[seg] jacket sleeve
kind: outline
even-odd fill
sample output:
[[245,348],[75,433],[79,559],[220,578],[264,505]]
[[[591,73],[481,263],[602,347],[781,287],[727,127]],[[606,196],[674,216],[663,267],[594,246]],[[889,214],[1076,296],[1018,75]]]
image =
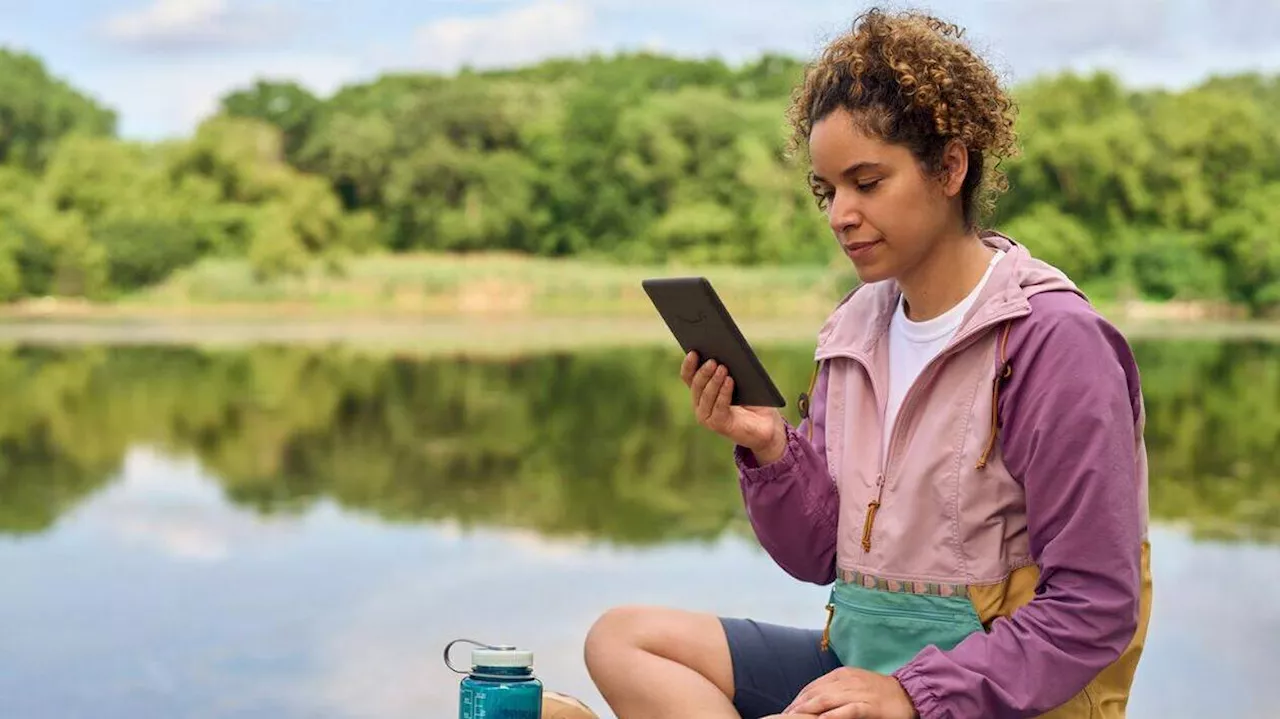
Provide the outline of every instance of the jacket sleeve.
[[[752,452],[738,445],[734,452],[748,517],[761,545],[785,571],[799,580],[822,585],[834,582],[838,508],[838,497],[835,483],[829,472],[825,452],[825,423],[827,366],[824,362],[815,384],[809,415],[797,428],[786,424],[786,449],[779,460],[764,466],[759,466]],[[812,424],[812,441],[806,438]]]
[[973,634],[949,652],[929,646],[895,674],[924,719],[971,717],[1028,717],[1042,714],[1068,701],[1126,649],[1137,629],[1141,586],[1140,568],[1143,528],[1138,461],[1141,403],[1136,364],[1124,338],[1075,295],[1054,293],[1037,308],[1045,315],[1022,323],[1020,342],[1009,344],[1013,374],[1001,396],[1002,446],[1006,467],[1024,485],[1030,550],[1040,572],[1034,598],[1007,618],[995,620],[989,632]]

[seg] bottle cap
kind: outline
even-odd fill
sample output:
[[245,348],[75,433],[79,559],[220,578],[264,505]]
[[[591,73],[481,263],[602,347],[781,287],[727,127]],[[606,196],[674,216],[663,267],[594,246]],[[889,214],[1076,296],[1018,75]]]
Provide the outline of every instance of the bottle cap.
[[474,649],[471,653],[473,667],[504,668],[533,668],[533,655],[531,651],[504,647],[494,648]]

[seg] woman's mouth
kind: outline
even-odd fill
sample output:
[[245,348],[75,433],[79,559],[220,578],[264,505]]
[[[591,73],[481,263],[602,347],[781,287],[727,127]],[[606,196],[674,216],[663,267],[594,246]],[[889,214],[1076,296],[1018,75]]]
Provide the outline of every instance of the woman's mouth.
[[872,250],[883,242],[883,240],[875,240],[868,242],[852,243],[844,246],[847,254],[853,259],[859,259],[865,257]]

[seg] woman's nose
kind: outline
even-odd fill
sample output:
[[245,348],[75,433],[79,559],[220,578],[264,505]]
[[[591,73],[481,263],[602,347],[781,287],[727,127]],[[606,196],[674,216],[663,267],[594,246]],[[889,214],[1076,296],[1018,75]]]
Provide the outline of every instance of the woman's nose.
[[838,234],[853,229],[858,229],[863,221],[863,216],[860,210],[853,201],[842,198],[838,192],[828,210],[830,227]]

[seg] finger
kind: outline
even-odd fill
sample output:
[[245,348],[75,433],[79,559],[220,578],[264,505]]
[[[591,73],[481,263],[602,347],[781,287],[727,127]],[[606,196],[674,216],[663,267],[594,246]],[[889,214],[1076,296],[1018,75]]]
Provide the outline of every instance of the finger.
[[826,688],[827,685],[838,679],[838,675],[839,669],[826,674],[811,682],[802,689],[791,703],[784,711],[784,713],[792,713],[800,706],[811,700],[815,696]]
[[698,357],[696,352],[691,351],[687,353],[682,362],[680,372],[682,381],[686,384],[687,387],[691,385],[694,375],[697,369],[697,361]]
[[720,365],[715,371],[712,378],[707,384],[700,398],[698,414],[705,422],[711,420],[715,406],[718,400],[722,387],[727,376],[727,369]]
[[716,367],[714,361],[709,360],[698,369],[693,378],[691,384],[692,396],[696,407],[699,403],[706,386],[713,376]]
[[712,422],[724,422],[728,420],[730,413],[733,390],[733,381],[732,377],[726,376],[720,386],[714,405],[712,409],[711,418]]
[[873,715],[870,708],[870,705],[864,702],[855,702],[838,707],[818,715],[818,719],[870,719]]
[[796,713],[817,715],[860,699],[865,698],[865,687],[858,679],[855,672],[847,668],[839,668],[811,682],[797,697],[787,711]]
[[825,713],[844,706],[852,701],[858,696],[843,688],[835,688],[816,692],[809,699],[796,705],[790,712],[802,714],[808,714],[820,716]]

